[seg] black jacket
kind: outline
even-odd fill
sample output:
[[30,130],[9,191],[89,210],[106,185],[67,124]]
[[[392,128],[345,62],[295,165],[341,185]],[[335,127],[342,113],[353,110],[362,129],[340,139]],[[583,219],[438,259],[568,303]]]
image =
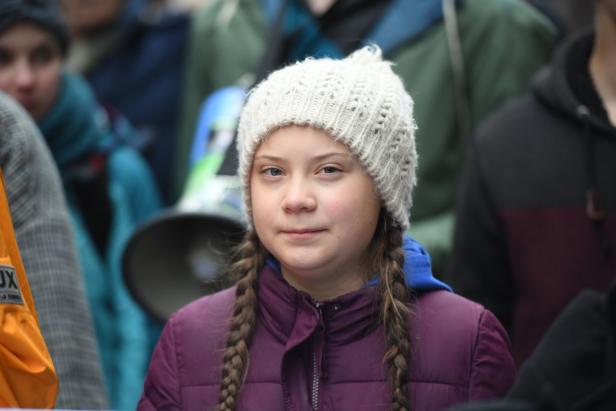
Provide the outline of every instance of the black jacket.
[[563,311],[549,329],[534,353],[524,364],[519,373],[513,387],[504,400],[487,403],[469,405],[454,409],[458,411],[611,411],[616,408],[616,280],[605,294],[590,289],[582,291]]
[[519,363],[530,354],[550,324],[566,304],[584,288],[605,289],[616,274],[616,129],[610,124],[592,83],[587,69],[594,34],[587,33],[568,41],[556,55],[553,63],[537,75],[532,94],[509,105],[482,125],[474,142],[460,190],[452,262],[448,279],[456,291],[483,304],[495,313],[511,333],[515,358]]

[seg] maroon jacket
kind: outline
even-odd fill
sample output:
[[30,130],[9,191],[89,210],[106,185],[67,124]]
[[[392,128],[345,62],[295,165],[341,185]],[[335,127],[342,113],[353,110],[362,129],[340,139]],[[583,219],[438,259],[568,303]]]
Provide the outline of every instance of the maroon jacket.
[[[260,276],[259,303],[259,319],[250,349],[249,370],[240,395],[238,410],[271,411],[284,410],[311,411],[315,393],[319,410],[388,410],[391,406],[391,396],[382,357],[385,349],[383,330],[378,321],[375,287],[367,287],[340,297],[317,308],[309,296],[292,288],[275,270],[266,267]],[[446,409],[449,405],[504,395],[512,383],[515,372],[509,341],[503,328],[492,314],[481,306],[447,291],[434,291],[418,295],[411,321],[413,355],[410,364],[410,388],[413,410],[429,411]],[[169,320],[154,353],[138,410],[214,410],[218,400],[222,358],[234,296],[233,288],[200,299],[183,308]],[[316,385],[312,383],[315,371],[319,374]]]

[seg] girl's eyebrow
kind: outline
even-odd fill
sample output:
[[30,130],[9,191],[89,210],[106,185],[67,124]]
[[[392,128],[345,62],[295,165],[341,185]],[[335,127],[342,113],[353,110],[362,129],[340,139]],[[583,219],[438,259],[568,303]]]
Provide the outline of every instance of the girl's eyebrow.
[[331,153],[327,153],[313,157],[314,160],[319,161],[325,160],[332,157],[342,157],[347,158],[351,157],[351,154],[347,152],[329,152]]
[[[342,157],[347,158],[351,157],[351,154],[346,152],[331,152],[319,155],[318,155],[311,158],[311,160],[316,161],[322,161],[334,157]],[[287,161],[287,159],[283,157],[272,155],[267,154],[263,154],[255,157],[254,162],[263,160],[267,161],[282,162]]]
[[254,162],[261,161],[268,161],[277,162],[284,161],[286,160],[282,157],[275,156],[271,155],[263,154],[265,155],[259,155],[255,156],[254,161]]

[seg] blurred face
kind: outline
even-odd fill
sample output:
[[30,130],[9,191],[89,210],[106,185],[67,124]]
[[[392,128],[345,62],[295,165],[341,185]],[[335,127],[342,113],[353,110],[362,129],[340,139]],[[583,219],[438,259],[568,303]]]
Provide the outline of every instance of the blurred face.
[[597,4],[609,11],[609,12],[612,16],[616,16],[616,0],[597,0]]
[[307,292],[319,300],[326,300],[360,288],[366,280],[362,268],[368,248],[375,231],[381,206],[371,178],[358,160],[354,158],[344,144],[337,142],[326,133],[309,127],[289,126],[276,131],[263,141],[256,152],[252,169],[250,183],[252,215],[256,231],[262,243],[281,264],[283,277],[296,288]]
[[62,6],[71,31],[77,34],[82,34],[98,30],[114,22],[121,10],[125,0],[62,0]]
[[41,119],[49,110],[57,97],[63,62],[60,48],[53,36],[45,30],[36,25],[27,23],[19,23],[0,34],[0,89],[14,97],[31,115],[36,120]]

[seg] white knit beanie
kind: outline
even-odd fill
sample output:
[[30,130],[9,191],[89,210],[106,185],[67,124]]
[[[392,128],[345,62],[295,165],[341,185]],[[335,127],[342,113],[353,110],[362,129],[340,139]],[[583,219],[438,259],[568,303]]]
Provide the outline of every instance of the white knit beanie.
[[380,48],[369,46],[356,51],[347,58],[336,60],[327,58],[319,59],[310,58],[275,71],[251,90],[241,114],[238,133],[239,175],[242,182],[245,209],[248,225],[252,224],[250,192],[250,172],[255,152],[260,142],[275,130],[288,125],[310,126],[325,131],[335,139],[344,143],[362,164],[374,181],[377,192],[389,213],[403,230],[408,230],[413,187],[416,181],[415,171],[417,163],[414,134],[416,128],[412,113],[413,101],[405,89],[401,80],[391,69],[391,63],[382,60]]

